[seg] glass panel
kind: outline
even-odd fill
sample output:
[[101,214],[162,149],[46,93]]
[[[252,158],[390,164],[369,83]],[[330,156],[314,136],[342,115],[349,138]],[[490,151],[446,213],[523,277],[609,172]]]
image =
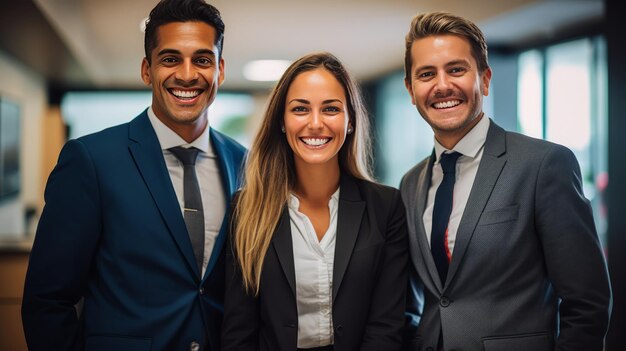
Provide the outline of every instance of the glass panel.
[[376,171],[376,178],[381,182],[391,186],[398,187],[402,176],[412,167],[431,153],[433,146],[433,134],[431,128],[420,116],[415,106],[411,104],[410,96],[404,85],[404,72],[399,72],[384,80],[381,84],[377,94],[377,117],[375,121],[376,129],[376,136],[375,141],[377,146]]
[[599,236],[602,242],[606,243],[606,211],[603,194],[608,182],[607,169],[607,81],[606,57],[603,38],[592,39],[586,38],[549,47],[546,51],[546,139],[564,145],[572,150],[580,163],[583,181],[583,189],[585,196],[591,200]]
[[[143,92],[72,92],[65,95],[61,103],[61,110],[64,120],[70,127],[70,133],[69,138],[76,138],[88,134],[96,132],[108,127],[127,122],[139,114],[151,104],[151,91]],[[249,94],[219,92],[209,110],[210,126],[227,134],[246,146],[250,144],[250,138],[246,130],[246,124],[254,108],[254,100]]]
[[592,48],[589,40],[583,39],[552,46],[546,50],[546,139],[563,145],[569,148],[574,152],[580,163],[584,182],[585,195],[589,198],[593,198],[595,194],[590,164],[591,114],[591,78]]
[[517,109],[519,118],[518,121],[518,130],[522,133],[537,138],[543,138],[543,85],[542,72],[543,58],[541,54],[538,50],[532,50],[522,53],[519,57],[519,61],[518,66],[519,70],[518,87],[518,104]]

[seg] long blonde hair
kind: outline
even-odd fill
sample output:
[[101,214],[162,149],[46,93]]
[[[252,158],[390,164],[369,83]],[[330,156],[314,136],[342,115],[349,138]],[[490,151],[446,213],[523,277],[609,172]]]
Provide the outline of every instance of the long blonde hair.
[[259,130],[255,137],[246,162],[244,187],[240,193],[234,210],[233,233],[233,246],[236,252],[237,261],[242,273],[244,288],[250,293],[258,295],[264,259],[273,235],[289,196],[296,182],[296,175],[292,151],[281,129],[284,119],[285,102],[288,89],[295,78],[301,73],[320,68],[325,69],[337,79],[345,90],[348,107],[348,114],[354,133],[346,135],[346,140],[339,153],[339,163],[342,171],[356,178],[371,180],[369,122],[358,86],[337,58],[329,53],[323,52],[306,55],[294,62],[285,72],[272,92],[268,106]]

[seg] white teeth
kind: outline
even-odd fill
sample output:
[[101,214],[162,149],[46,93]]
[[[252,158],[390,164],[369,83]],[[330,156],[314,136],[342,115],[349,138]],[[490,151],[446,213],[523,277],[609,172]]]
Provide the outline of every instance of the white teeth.
[[176,90],[172,90],[172,94],[179,98],[189,98],[187,99],[193,98],[199,95],[201,91],[197,90],[190,91]]
[[308,145],[315,146],[319,146],[325,144],[331,140],[328,138],[301,138],[302,141]]
[[452,100],[450,101],[440,102],[433,104],[434,107],[439,109],[442,108],[448,108],[456,106],[460,104],[462,102],[459,100]]

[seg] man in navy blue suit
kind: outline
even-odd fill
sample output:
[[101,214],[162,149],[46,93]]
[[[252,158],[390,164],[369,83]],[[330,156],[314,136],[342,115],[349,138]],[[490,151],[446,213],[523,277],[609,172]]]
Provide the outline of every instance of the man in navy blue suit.
[[[238,175],[245,151],[239,144],[209,127],[208,110],[224,77],[224,62],[222,55],[224,25],[217,9],[201,0],[162,0],[151,12],[145,31],[145,56],[141,68],[141,79],[152,88],[152,106],[130,122],[67,142],[49,179],[45,193],[46,204],[39,223],[27,273],[22,310],[25,335],[30,350],[214,350],[219,350],[224,278],[222,249],[224,245],[227,210],[230,198],[239,186]],[[183,165],[177,151],[192,151],[195,165]],[[192,212],[204,215],[190,227],[187,215]],[[196,209],[188,208],[192,197],[202,204]],[[188,184],[194,183],[196,191],[188,194]],[[82,309],[75,308],[83,300]]]

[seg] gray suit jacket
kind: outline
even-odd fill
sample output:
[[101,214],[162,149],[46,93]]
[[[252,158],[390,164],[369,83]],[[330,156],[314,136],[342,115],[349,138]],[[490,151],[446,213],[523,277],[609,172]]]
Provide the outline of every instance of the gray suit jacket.
[[582,191],[580,169],[573,152],[563,146],[505,131],[491,121],[481,162],[459,228],[446,282],[440,281],[428,244],[422,219],[431,178],[434,154],[418,164],[403,177],[400,189],[407,208],[412,271],[412,298],[408,315],[412,317],[408,329],[408,350],[435,350],[442,329],[445,350],[496,350],[519,351],[564,350],[602,350],[610,312],[611,294],[607,270],[594,225],[591,208]]

